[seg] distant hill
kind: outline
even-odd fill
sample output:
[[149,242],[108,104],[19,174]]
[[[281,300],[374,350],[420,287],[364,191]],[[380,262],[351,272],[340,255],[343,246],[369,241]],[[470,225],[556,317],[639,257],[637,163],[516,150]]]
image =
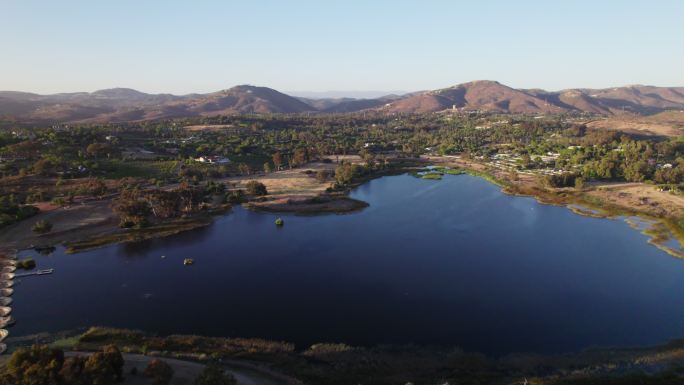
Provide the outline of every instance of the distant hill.
[[316,110],[313,107],[297,99],[269,88],[243,85],[209,94],[194,94],[182,96],[176,96],[168,94],[148,94],[130,89],[120,88],[101,90],[90,93],[76,93],[44,95],[7,91],[0,91],[0,115],[27,122],[123,122],[182,117],[222,115],[240,113],[296,113]]
[[684,87],[658,87],[637,85],[604,89],[571,89],[559,91],[548,91],[536,89],[515,89],[494,81],[483,80],[470,82],[436,90],[418,92],[402,95],[391,95],[375,98],[333,98],[315,99],[290,96],[270,88],[242,85],[225,90],[207,94],[192,94],[179,96],[168,94],[149,94],[127,88],[117,88],[101,90],[90,93],[82,92],[45,95],[12,91],[0,91],[0,117],[26,123],[79,122],[93,123],[142,121],[146,120],[245,113],[265,114],[270,113],[299,113],[306,112],[329,113],[343,113],[371,110],[392,113],[429,113],[450,110],[474,110],[507,113],[543,114],[567,112],[582,112],[610,116],[628,113],[647,115],[668,111],[684,110]]
[[524,91],[511,88],[494,81],[475,81],[447,88],[421,93],[398,100],[386,107],[387,111],[416,113],[435,112],[450,109],[467,109],[493,111],[512,113],[554,113],[563,112],[562,108]]
[[425,92],[398,100],[387,107],[387,111],[400,112],[435,112],[451,108],[470,110],[495,111],[509,113],[536,113],[583,112],[606,115],[611,115],[629,112],[640,114],[650,114],[672,109],[684,109],[684,88],[673,88],[646,86],[633,86],[605,89],[572,89],[553,92],[538,90],[515,89],[493,81],[475,81],[443,89]]

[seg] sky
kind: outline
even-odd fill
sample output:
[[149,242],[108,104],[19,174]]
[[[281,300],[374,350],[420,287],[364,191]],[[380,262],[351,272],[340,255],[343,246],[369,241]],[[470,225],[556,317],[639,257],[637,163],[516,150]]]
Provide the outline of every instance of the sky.
[[348,0],[344,1],[306,0],[177,1],[135,0],[99,1],[87,0],[0,0],[0,89],[45,93],[85,91],[124,86],[147,92],[180,94],[212,92],[241,84],[268,86],[282,91],[321,92],[328,91],[367,92],[412,91],[441,88],[477,79],[496,80],[515,88],[543,88],[549,90],[580,87],[600,88],[634,84],[684,87],[684,0],[619,1],[595,0],[554,1],[520,0],[441,1],[437,0]]

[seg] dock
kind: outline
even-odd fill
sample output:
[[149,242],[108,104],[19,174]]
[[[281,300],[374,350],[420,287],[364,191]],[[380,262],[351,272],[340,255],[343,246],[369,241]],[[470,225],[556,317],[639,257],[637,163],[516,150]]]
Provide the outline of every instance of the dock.
[[14,274],[14,277],[23,277],[39,275],[43,275],[52,274],[54,271],[54,269],[42,269],[44,270],[39,270],[31,272]]
[[[9,306],[12,304],[12,298],[10,298],[14,291],[12,287],[14,284],[14,280],[17,275],[15,272],[17,268],[16,265],[16,256],[0,256],[0,342],[4,341],[9,335],[9,331],[5,328],[14,324],[14,320],[10,315],[13,309]],[[4,354],[7,350],[7,345],[4,343],[0,343],[0,355]]]

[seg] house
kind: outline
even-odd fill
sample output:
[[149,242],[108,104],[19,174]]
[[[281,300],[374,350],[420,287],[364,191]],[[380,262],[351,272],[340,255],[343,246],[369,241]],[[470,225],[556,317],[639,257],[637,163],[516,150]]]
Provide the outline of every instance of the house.
[[195,161],[208,164],[225,164],[230,163],[230,159],[220,156],[201,156],[197,158],[195,158]]

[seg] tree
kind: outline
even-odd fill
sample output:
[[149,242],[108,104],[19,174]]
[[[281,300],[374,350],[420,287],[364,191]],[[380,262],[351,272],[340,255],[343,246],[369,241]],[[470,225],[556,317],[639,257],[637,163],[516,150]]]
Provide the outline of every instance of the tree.
[[83,372],[89,379],[92,385],[113,385],[121,376],[111,362],[108,355],[102,352],[98,352],[89,356],[85,361]]
[[521,156],[520,161],[521,166],[526,169],[530,167],[532,163],[532,160],[529,154],[526,153]]
[[111,154],[112,150],[111,146],[106,143],[92,143],[87,146],[86,151],[87,154],[96,158],[105,155],[109,156]]
[[54,173],[55,165],[50,160],[46,159],[40,159],[34,163],[33,168],[34,172],[37,174],[45,176],[52,175],[50,174]]
[[8,361],[4,370],[4,373],[0,373],[0,383],[10,385],[43,385],[60,384],[60,377],[59,373],[64,363],[64,352],[58,349],[53,349],[43,345],[35,345],[30,348],[21,348],[14,352]]
[[107,187],[105,183],[102,179],[96,178],[89,178],[87,182],[84,187],[84,192],[92,196],[97,197],[104,195],[107,191]]
[[244,163],[240,163],[238,166],[238,168],[239,172],[243,175],[249,175],[250,173],[250,169],[248,165]]
[[164,361],[157,359],[152,359],[148,364],[144,371],[144,375],[152,379],[155,385],[165,385],[169,384],[174,373],[173,368]]
[[212,362],[208,364],[196,379],[193,383],[193,385],[233,385],[238,384],[236,380],[233,376],[229,374],[225,374],[223,369],[217,364]]
[[112,345],[105,347],[103,351],[94,353],[88,357],[78,356],[65,358],[63,350],[36,345],[30,348],[20,348],[13,353],[4,368],[0,369],[0,385],[112,385],[122,380],[122,372],[124,361],[119,349]]
[[335,179],[338,185],[346,185],[352,182],[354,178],[360,174],[359,166],[351,163],[346,162],[342,162],[335,170]]
[[308,154],[306,149],[302,148],[297,148],[294,152],[292,159],[292,165],[295,167],[303,165],[308,161]]
[[265,162],[263,166],[263,168],[265,173],[270,173],[272,172],[272,168],[269,162]]
[[272,155],[272,157],[273,163],[275,167],[276,171],[279,171],[283,162],[282,154],[279,152],[277,152]]
[[268,194],[266,186],[262,183],[254,180],[250,181],[248,181],[245,186],[249,195],[256,196],[263,196]]
[[117,379],[119,381],[123,379],[123,373],[124,361],[123,356],[120,351],[116,345],[111,344],[103,347],[103,353],[105,357],[105,360],[113,369]]

